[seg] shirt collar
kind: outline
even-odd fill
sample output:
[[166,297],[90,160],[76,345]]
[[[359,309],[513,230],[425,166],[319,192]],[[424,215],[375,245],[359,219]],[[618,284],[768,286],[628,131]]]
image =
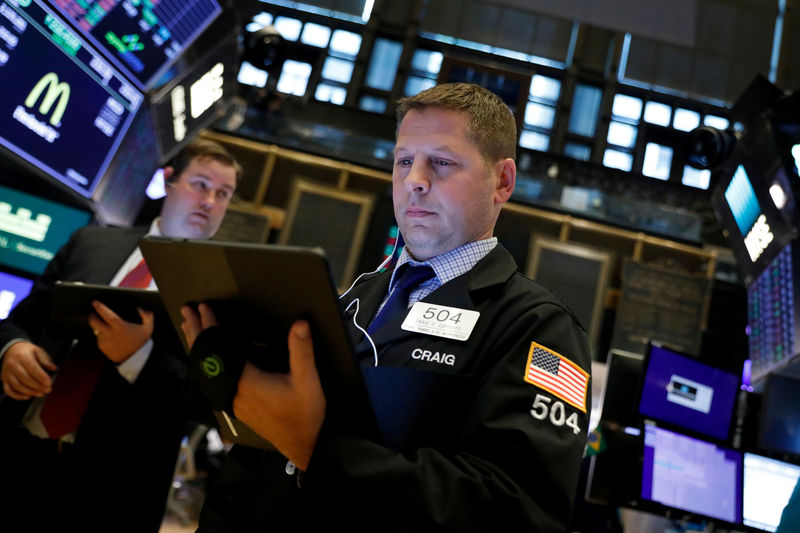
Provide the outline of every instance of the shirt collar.
[[160,215],[152,221],[149,229],[147,233],[148,236],[155,236],[159,237],[163,235],[160,230],[159,224],[161,219]]
[[407,263],[414,266],[429,265],[434,271],[437,285],[442,285],[455,278],[467,272],[496,246],[498,242],[495,237],[467,243],[454,249],[424,261],[416,261],[410,255],[406,246],[404,247],[394,268],[388,289],[393,290],[398,268]]

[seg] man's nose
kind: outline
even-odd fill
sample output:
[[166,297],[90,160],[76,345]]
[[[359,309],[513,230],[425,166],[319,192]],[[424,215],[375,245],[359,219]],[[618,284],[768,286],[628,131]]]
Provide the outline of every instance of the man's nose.
[[415,160],[413,163],[405,180],[406,185],[409,190],[414,192],[423,193],[427,192],[430,187],[430,179],[429,175],[430,169],[421,161]]
[[216,195],[216,191],[212,190],[208,190],[203,196],[201,200],[201,204],[204,208],[209,209],[215,204],[217,200]]

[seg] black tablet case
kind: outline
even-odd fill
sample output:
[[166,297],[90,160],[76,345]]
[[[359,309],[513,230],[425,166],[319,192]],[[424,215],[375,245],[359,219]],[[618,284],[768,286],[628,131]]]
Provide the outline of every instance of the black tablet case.
[[[179,311],[185,304],[211,301],[221,326],[233,326],[253,334],[253,344],[263,346],[263,358],[286,358],[287,333],[292,323],[301,318],[308,320],[312,331],[316,364],[326,397],[326,422],[369,439],[377,436],[377,426],[361,371],[354,359],[352,345],[345,329],[336,291],[325,255],[319,248],[181,239],[147,236],[140,241],[140,248],[158,287],[164,305],[185,347],[186,343],[180,324],[184,321]],[[232,433],[223,413],[215,412],[224,435],[235,442],[256,447],[269,447],[266,442],[229,413],[236,436]],[[282,361],[264,361],[262,368],[281,367]]]

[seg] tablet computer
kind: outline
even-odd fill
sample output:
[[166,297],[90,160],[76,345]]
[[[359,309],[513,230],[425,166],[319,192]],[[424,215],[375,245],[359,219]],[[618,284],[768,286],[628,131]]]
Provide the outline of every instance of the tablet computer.
[[[154,278],[166,310],[186,349],[187,345],[180,325],[184,322],[179,310],[186,304],[208,302],[214,310],[220,325],[236,331],[249,346],[249,360],[264,369],[277,370],[288,368],[287,336],[291,324],[302,317],[310,324],[317,368],[326,397],[326,420],[366,438],[377,438],[377,426],[361,370],[353,356],[353,346],[344,326],[342,313],[328,262],[322,250],[318,248],[169,238],[148,236],[141,240],[139,246]],[[267,443],[229,413],[216,412],[222,434],[234,442],[252,446],[269,447]]]
[[155,321],[158,327],[166,326],[166,331],[173,335],[167,315],[158,292],[151,290],[64,281],[58,281],[54,284],[51,305],[51,328],[61,332],[77,335],[89,329],[88,317],[94,310],[91,302],[97,300],[103,303],[124,320],[135,323],[142,323],[137,307],[156,313]]

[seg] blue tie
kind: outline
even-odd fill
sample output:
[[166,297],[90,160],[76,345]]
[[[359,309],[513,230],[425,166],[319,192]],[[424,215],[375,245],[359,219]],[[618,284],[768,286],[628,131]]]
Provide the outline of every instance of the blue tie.
[[427,265],[414,266],[407,263],[399,268],[401,269],[397,276],[394,290],[387,299],[384,306],[369,326],[367,331],[370,335],[398,316],[405,314],[408,308],[409,295],[415,288],[435,275],[433,269]]

